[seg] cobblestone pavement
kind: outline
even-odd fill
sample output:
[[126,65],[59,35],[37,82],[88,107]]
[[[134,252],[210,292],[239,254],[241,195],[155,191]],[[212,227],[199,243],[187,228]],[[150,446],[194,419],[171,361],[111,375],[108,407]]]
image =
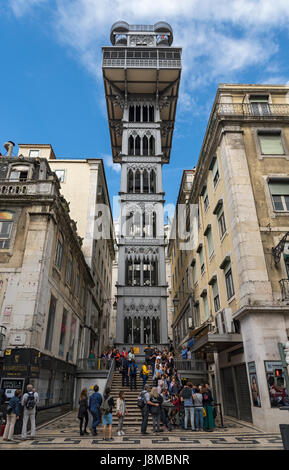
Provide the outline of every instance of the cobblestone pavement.
[[14,436],[14,442],[9,443],[4,441],[0,437],[0,451],[7,449],[32,450],[68,450],[119,449],[123,450],[128,449],[166,450],[170,449],[183,450],[221,449],[231,450],[235,449],[242,450],[250,449],[259,450],[283,450],[281,437],[279,433],[265,433],[252,427],[229,418],[224,419],[224,428],[218,427],[212,432],[196,432],[181,430],[175,430],[171,432],[164,432],[157,434],[152,434],[152,428],[148,427],[149,436],[141,436],[140,429],[132,426],[124,428],[125,436],[117,437],[117,429],[113,426],[113,433],[114,441],[103,441],[101,425],[96,436],[89,435],[84,437],[79,436],[78,418],[75,412],[71,412],[37,428],[37,438],[21,441],[20,436]]

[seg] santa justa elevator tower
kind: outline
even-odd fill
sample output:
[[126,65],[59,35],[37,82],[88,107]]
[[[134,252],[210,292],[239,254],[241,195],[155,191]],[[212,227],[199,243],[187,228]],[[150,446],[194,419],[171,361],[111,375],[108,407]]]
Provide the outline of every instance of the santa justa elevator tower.
[[120,225],[117,294],[116,342],[119,347],[139,346],[141,354],[147,344],[162,346],[168,344],[167,305],[167,289],[165,263],[164,210],[164,194],[162,182],[162,165],[169,164],[181,71],[181,48],[171,47],[173,40],[173,32],[171,26],[165,22],[159,22],[153,25],[130,25],[123,21],[118,21],[112,26],[110,37],[112,46],[103,47],[103,75],[113,158],[113,162],[121,164],[120,213]]

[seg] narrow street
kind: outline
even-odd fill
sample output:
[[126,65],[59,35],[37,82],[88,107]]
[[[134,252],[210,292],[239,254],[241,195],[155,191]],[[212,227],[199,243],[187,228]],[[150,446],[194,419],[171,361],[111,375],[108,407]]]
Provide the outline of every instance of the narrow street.
[[283,450],[282,440],[279,433],[264,433],[252,427],[229,418],[224,419],[224,428],[217,428],[212,432],[196,432],[180,430],[175,430],[171,432],[163,432],[159,434],[153,434],[150,425],[148,428],[149,436],[142,436],[139,427],[129,426],[124,427],[125,436],[118,438],[115,425],[113,431],[114,441],[106,442],[102,440],[102,429],[99,427],[97,436],[80,437],[77,416],[76,412],[71,412],[37,428],[37,438],[21,441],[20,436],[15,436],[15,442],[11,443],[4,442],[0,438],[0,451],[7,449],[20,450],[78,450],[117,449],[122,450],[134,448],[134,450],[140,449],[151,450],[218,450]]

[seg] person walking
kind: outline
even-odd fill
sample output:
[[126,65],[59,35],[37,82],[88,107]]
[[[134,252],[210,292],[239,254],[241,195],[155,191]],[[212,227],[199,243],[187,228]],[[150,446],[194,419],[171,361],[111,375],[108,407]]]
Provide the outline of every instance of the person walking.
[[150,370],[147,365],[145,360],[142,366],[141,372],[140,373],[140,377],[141,377],[143,382],[142,385],[142,390],[146,389],[145,388],[146,382],[147,382],[150,371]]
[[[87,388],[84,388],[81,392],[79,400],[79,405],[78,418],[80,421],[80,436],[86,435],[89,434],[86,429],[87,429],[88,421],[88,411],[89,407],[88,400],[88,393]],[[84,420],[84,430],[82,430],[83,422]]]
[[196,390],[193,394],[194,406],[195,406],[194,410],[195,416],[195,423],[196,431],[203,431],[203,396],[199,389],[199,387],[198,386]]
[[92,432],[94,436],[97,435],[97,429],[96,431],[97,426],[101,423],[100,407],[102,403],[102,396],[99,392],[99,388],[97,384],[94,387],[94,393],[90,396],[89,401],[89,410],[93,418],[92,427]]
[[135,391],[137,389],[137,385],[136,381],[137,377],[137,372],[138,368],[134,358],[132,358],[130,363],[129,364],[128,369],[128,373],[130,386],[130,390],[131,390],[134,388]]
[[158,391],[157,387],[153,387],[151,391],[150,396],[150,401],[153,405],[150,406],[150,412],[152,416],[153,426],[153,433],[160,432],[164,431],[160,428],[160,424],[161,412],[162,412],[161,407],[163,400],[162,396],[158,393]]
[[30,438],[35,438],[36,430],[36,426],[35,421],[37,404],[39,401],[39,397],[32,384],[28,384],[27,387],[27,392],[23,395],[21,403],[24,409],[23,416],[22,432],[21,436],[22,440],[26,440],[27,436],[27,428],[28,420],[30,420],[31,428]]
[[141,434],[146,435],[148,434],[147,430],[148,420],[150,409],[150,407],[155,407],[159,406],[158,404],[154,403],[150,400],[150,393],[151,389],[149,385],[145,385],[144,389],[141,393],[138,399],[142,398],[144,402],[144,405],[141,410],[142,414]]
[[[115,440],[112,436],[112,409],[115,405],[114,399],[110,395],[110,388],[106,388],[103,398],[103,402],[101,406],[102,417],[103,431],[103,440],[108,441]],[[108,428],[108,437],[106,436],[107,426]]]
[[6,412],[6,424],[3,436],[3,441],[12,441],[13,439],[14,429],[16,422],[19,418],[20,410],[20,400],[22,393],[23,392],[19,389],[18,388],[15,392],[14,397],[13,397],[9,400]]
[[122,429],[123,427],[123,421],[126,414],[125,398],[124,393],[125,392],[121,391],[119,392],[119,396],[116,403],[116,415],[118,418],[118,436],[121,436],[125,434]]
[[215,426],[214,421],[213,409],[212,402],[213,404],[213,399],[211,391],[205,387],[200,388],[203,398],[203,406],[205,410],[206,414],[205,418],[204,419],[204,428],[207,432],[208,431],[212,432]]
[[188,383],[184,386],[184,387],[181,393],[181,401],[183,402],[185,413],[185,421],[184,426],[185,424],[185,430],[189,429],[188,428],[188,420],[190,414],[190,418],[191,426],[192,431],[195,431],[194,419],[194,415],[193,398],[192,384]]
[[121,362],[122,381],[122,385],[124,388],[125,384],[128,388],[129,387],[129,383],[128,368],[129,364],[127,359],[126,357],[122,357]]

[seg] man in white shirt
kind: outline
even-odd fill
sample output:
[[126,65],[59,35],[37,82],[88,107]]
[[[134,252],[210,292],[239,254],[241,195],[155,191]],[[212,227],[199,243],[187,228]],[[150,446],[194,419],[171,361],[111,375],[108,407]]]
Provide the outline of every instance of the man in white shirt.
[[31,428],[31,433],[30,438],[35,438],[36,428],[35,422],[36,410],[37,403],[39,402],[39,397],[37,392],[35,392],[33,385],[29,384],[27,387],[27,392],[23,395],[21,403],[24,408],[23,418],[22,433],[21,437],[24,441],[27,437],[27,427],[28,421],[30,418]]

